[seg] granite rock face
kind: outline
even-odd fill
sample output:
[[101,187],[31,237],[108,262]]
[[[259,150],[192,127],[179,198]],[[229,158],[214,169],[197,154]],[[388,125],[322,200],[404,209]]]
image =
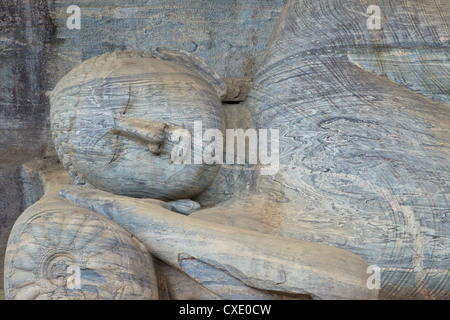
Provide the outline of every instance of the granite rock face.
[[[226,1],[212,0],[199,1],[183,0],[169,3],[160,0],[144,1],[98,1],[38,0],[34,1],[16,0],[0,0],[0,184],[0,277],[3,278],[3,258],[7,239],[14,221],[24,209],[20,174],[17,168],[29,159],[55,153],[51,141],[49,115],[49,103],[45,95],[46,91],[53,89],[59,79],[84,60],[103,53],[125,49],[147,51],[151,48],[166,47],[173,49],[182,49],[195,54],[202,58],[223,77],[252,77],[266,47],[267,41],[286,0],[265,1],[251,0]],[[71,14],[66,12],[67,8],[74,3],[81,8],[81,29],[69,30],[65,24]],[[0,298],[3,298],[3,282],[0,281]]]
[[[172,49],[180,49],[195,54],[216,70],[221,77],[232,77],[253,76],[265,50],[268,39],[286,0],[239,0],[231,1],[209,0],[186,0],[169,2],[157,0],[146,1],[106,0],[99,1],[82,0],[77,2],[57,1],[49,3],[49,11],[56,26],[56,36],[60,44],[58,48],[58,56],[65,65],[66,72],[80,62],[103,53],[119,50],[149,51],[157,47],[164,47]],[[69,30],[66,26],[67,17],[66,8],[73,3],[81,8],[81,30]]]
[[168,200],[191,198],[200,194],[213,182],[220,168],[220,163],[203,163],[196,158],[203,158],[203,148],[206,143],[198,143],[196,135],[202,134],[195,126],[213,129],[222,137],[225,132],[225,119],[221,101],[226,96],[226,86],[217,74],[200,59],[184,51],[158,49],[145,54],[130,51],[110,53],[89,59],[75,68],[64,77],[50,94],[52,135],[59,158],[77,184],[88,183],[100,189],[122,195]]
[[[207,283],[199,270],[225,270],[227,274],[217,274],[216,290],[227,289],[226,283],[236,284],[234,290],[253,296],[254,292],[242,291],[242,283],[256,289],[309,296],[315,298],[377,297],[366,285],[368,264],[381,267],[381,298],[449,299],[450,295],[449,270],[449,216],[450,146],[447,64],[449,37],[445,13],[449,8],[448,1],[377,1],[383,11],[381,29],[370,29],[366,25],[368,0],[290,0],[282,12],[270,39],[265,56],[258,68],[245,104],[231,107],[225,112],[229,127],[278,129],[280,133],[280,167],[277,174],[265,177],[251,167],[246,174],[235,173],[235,167],[223,167],[211,187],[194,200],[207,208],[192,212],[187,218],[171,211],[171,206],[158,200],[129,198],[78,186],[60,191],[62,185],[72,185],[71,179],[53,180],[54,189],[25,212],[31,212],[41,205],[78,205],[112,219],[141,241],[148,250],[179,272],[185,272],[202,283]],[[14,76],[6,82],[5,119],[17,113],[19,124],[37,124],[34,130],[17,132],[19,154],[6,156],[4,177],[17,179],[16,164],[28,157],[47,154],[47,103],[42,94],[76,64],[95,55],[118,49],[133,49],[141,51],[154,46],[144,40],[149,29],[160,46],[170,39],[186,50],[198,55],[225,77],[252,77],[257,63],[233,62],[227,68],[223,61],[231,61],[219,54],[227,40],[214,33],[216,26],[209,27],[212,43],[186,40],[178,31],[183,30],[186,7],[197,8],[192,14],[197,17],[215,2],[187,1],[184,6],[168,8],[162,5],[163,15],[155,14],[155,26],[150,30],[139,18],[150,16],[152,7],[105,2],[100,5],[85,0],[82,30],[65,30],[65,2],[3,3],[6,20],[24,26],[26,31],[22,33],[6,28],[4,41],[8,46],[2,53],[9,63],[0,71]],[[6,229],[18,215],[16,211],[35,201],[37,196],[21,198],[21,183],[11,184],[11,189],[0,191],[18,204],[7,207]],[[251,35],[244,47],[245,54],[259,40]],[[12,239],[11,255],[22,234],[19,230]],[[238,91],[230,91],[232,98],[242,95]],[[14,144],[7,141],[8,151],[14,150]],[[41,110],[38,118],[29,110]],[[16,67],[22,78],[14,78]],[[218,11],[225,4],[216,2]],[[208,11],[208,17],[216,17],[214,12]],[[24,143],[27,134],[33,139]],[[249,16],[243,13],[242,18],[247,21]],[[8,267],[17,266],[9,260]]]
[[258,178],[247,193],[238,192],[227,202],[214,209],[195,212],[191,216],[274,234],[315,242],[325,243],[354,252],[381,269],[382,298],[448,299],[450,295],[449,269],[450,235],[449,213],[450,149],[450,109],[448,103],[448,78],[441,76],[450,72],[445,57],[449,52],[450,40],[444,12],[449,12],[449,2],[420,0],[409,2],[377,1],[383,10],[382,29],[366,28],[367,1],[341,0],[299,1],[291,0],[283,12],[271,38],[263,64],[256,75],[245,105],[253,116],[256,128],[278,128],[280,132],[280,169],[277,175]]

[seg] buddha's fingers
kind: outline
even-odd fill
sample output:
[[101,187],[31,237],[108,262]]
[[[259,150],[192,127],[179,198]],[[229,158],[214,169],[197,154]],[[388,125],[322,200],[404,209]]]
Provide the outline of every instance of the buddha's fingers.
[[79,187],[73,187],[63,191],[62,195],[77,204],[109,217],[129,231],[147,246],[153,254],[175,268],[181,269],[179,257],[188,255],[209,264],[216,268],[227,272],[249,286],[260,289],[297,294],[306,294],[318,299],[373,299],[377,297],[377,291],[367,289],[367,261],[348,251],[321,244],[279,237],[209,222],[175,213],[167,209],[162,201],[145,200],[113,195],[102,191]]

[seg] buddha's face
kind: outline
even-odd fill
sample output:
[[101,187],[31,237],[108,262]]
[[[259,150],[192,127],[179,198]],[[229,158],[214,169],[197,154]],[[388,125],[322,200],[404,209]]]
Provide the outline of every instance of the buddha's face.
[[[204,128],[213,128],[223,131],[225,126],[221,102],[216,92],[205,79],[189,69],[176,63],[147,57],[130,57],[125,55],[96,62],[100,57],[88,60],[72,71],[58,84],[51,96],[52,113],[52,130],[59,157],[73,178],[109,192],[136,197],[145,197],[169,200],[194,197],[199,194],[211,184],[219,169],[219,165],[173,163],[172,152],[180,141],[173,138],[173,131],[182,128],[188,130],[193,137],[194,121],[201,121]],[[193,143],[191,153],[195,152]]]

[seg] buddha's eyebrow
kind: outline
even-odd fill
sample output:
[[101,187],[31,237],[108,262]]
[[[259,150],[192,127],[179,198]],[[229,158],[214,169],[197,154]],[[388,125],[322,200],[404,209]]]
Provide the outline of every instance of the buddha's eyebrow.
[[115,122],[115,127],[111,129],[111,132],[117,135],[121,135],[148,145],[149,149],[153,154],[158,155],[160,154],[161,148],[166,138],[166,130],[169,126],[165,123],[160,121],[156,121],[139,119],[117,119]]

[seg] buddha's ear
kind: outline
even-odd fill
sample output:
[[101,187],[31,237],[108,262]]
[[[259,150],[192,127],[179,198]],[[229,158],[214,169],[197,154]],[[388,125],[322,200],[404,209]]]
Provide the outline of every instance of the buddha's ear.
[[173,61],[181,64],[187,67],[198,74],[208,82],[216,91],[220,99],[223,101],[227,92],[227,88],[226,85],[219,75],[200,58],[195,56],[190,53],[183,50],[172,50],[161,48],[157,48],[152,51],[154,56],[162,60],[169,61]]

